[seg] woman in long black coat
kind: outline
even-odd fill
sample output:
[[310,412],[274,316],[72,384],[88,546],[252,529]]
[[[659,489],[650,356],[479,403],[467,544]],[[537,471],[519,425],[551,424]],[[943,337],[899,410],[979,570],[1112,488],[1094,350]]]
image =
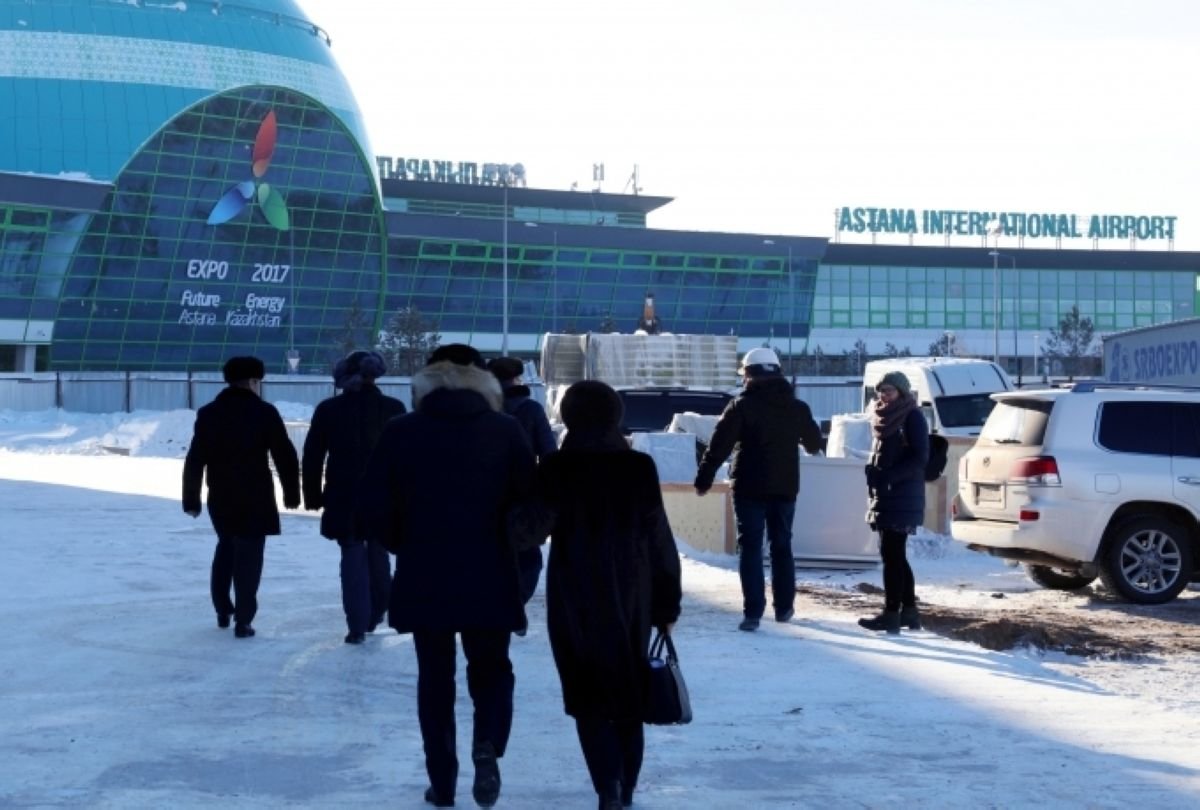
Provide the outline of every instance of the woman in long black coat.
[[387,609],[391,579],[390,558],[378,538],[365,537],[354,525],[354,507],[359,485],[372,451],[387,421],[406,412],[403,402],[383,394],[373,381],[387,373],[385,361],[377,352],[357,351],[350,353],[336,364],[333,373],[335,387],[343,392],[317,404],[304,444],[302,462],[303,497],[306,510],[322,509],[320,534],[339,543],[342,598],[348,631],[344,642],[358,645],[380,624]]
[[925,504],[924,472],[929,453],[929,438],[927,421],[916,404],[907,377],[899,372],[890,372],[876,385],[877,397],[872,415],[873,447],[866,470],[869,500],[867,519],[872,529],[879,533],[885,595],[884,610],[875,617],[859,619],[859,624],[867,629],[898,634],[902,625],[915,630],[921,627],[916,600],[914,575],[906,557],[907,538],[923,523]]
[[601,808],[630,805],[641,766],[644,745],[642,711],[650,634],[653,627],[668,628],[679,617],[681,600],[680,561],[662,501],[655,463],[648,455],[630,450],[619,429],[623,407],[617,393],[597,380],[575,383],[564,395],[561,411],[568,431],[560,450],[538,466],[538,500],[553,516],[547,578],[548,627],[552,650],[561,681],[565,712],[575,718],[580,742]]

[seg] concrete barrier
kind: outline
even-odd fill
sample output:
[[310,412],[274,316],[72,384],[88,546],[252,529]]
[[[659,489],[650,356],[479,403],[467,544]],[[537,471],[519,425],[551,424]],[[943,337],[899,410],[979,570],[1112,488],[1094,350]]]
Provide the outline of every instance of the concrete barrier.
[[[801,481],[793,527],[793,552],[799,564],[820,566],[873,564],[878,561],[877,540],[865,522],[866,489],[861,460],[805,456],[800,461]],[[736,555],[736,528],[730,484],[718,481],[704,497],[698,497],[690,484],[662,483],[664,503],[674,533],[698,551]]]

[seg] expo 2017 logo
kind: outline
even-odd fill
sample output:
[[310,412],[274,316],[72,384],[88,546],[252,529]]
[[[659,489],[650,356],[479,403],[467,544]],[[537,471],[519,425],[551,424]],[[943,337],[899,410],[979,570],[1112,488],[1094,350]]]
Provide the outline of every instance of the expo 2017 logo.
[[237,216],[255,199],[263,216],[270,225],[280,231],[287,231],[289,227],[289,214],[284,197],[267,183],[261,181],[268,168],[275,149],[277,138],[277,125],[275,112],[270,110],[262,120],[255,139],[252,155],[252,178],[237,184],[225,192],[210,212],[207,221],[208,225],[220,225],[228,222]]

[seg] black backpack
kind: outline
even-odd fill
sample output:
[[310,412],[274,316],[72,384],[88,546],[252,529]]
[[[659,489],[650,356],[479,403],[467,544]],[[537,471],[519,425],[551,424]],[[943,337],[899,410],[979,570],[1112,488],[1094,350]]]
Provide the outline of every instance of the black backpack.
[[[944,472],[948,459],[948,452],[949,444],[947,439],[936,433],[930,433],[928,437],[929,443],[929,454],[924,471],[924,481],[931,482],[938,480]],[[904,443],[908,447],[906,432],[901,428],[901,436]]]
[[934,482],[942,476],[948,460],[948,440],[939,434],[931,433],[929,437],[929,454],[924,473],[924,479],[928,482]]

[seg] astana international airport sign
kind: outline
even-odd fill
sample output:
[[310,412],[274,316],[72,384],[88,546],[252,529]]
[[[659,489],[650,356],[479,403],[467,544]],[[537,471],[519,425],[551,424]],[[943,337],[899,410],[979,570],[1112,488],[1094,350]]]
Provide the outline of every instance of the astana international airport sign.
[[1031,212],[859,207],[841,207],[837,213],[837,233],[960,236],[993,236],[1034,238],[1172,240],[1176,238],[1177,216],[1153,215],[1093,214],[1089,215]]

